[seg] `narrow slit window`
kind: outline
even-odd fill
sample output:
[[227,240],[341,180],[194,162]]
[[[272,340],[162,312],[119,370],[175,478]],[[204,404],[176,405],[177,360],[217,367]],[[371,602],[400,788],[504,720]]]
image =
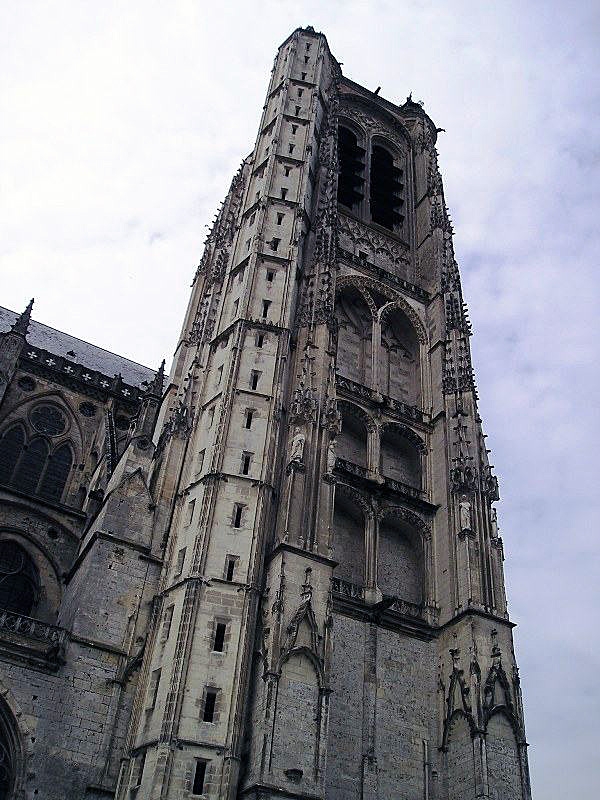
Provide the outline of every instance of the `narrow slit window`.
[[306,55],[304,57],[304,63],[307,64],[309,63],[310,57]]
[[297,133],[298,125],[296,124],[292,124],[291,127],[292,131],[292,135],[294,135]]
[[233,304],[233,315],[234,317],[237,316],[239,307],[239,298],[235,300]]
[[213,643],[213,652],[223,652],[224,650],[225,635],[227,626],[226,623],[218,622],[215,627],[215,631]]
[[271,242],[271,249],[276,252],[282,239],[274,237]]
[[246,250],[248,251],[250,250],[251,242],[251,238],[248,238],[246,242]]
[[135,764],[135,769],[134,776],[132,782],[132,787],[136,789],[139,788],[142,782],[145,765],[146,757],[146,751],[136,757]]
[[[266,281],[269,283],[273,283],[275,276],[275,271],[273,270],[268,269],[266,272]],[[278,224],[282,224],[279,222],[278,220]]]
[[301,74],[301,78],[302,80],[306,80],[306,77],[307,73],[306,72],[302,72]]
[[197,471],[200,472],[202,471],[204,464],[206,449],[204,449],[199,452],[198,457],[198,464]]
[[225,564],[225,581],[232,582],[234,578],[236,563],[237,560],[235,556],[227,556]]
[[252,370],[250,378],[250,387],[252,390],[256,390],[258,385],[261,374],[261,371]]
[[217,697],[217,690],[213,689],[207,689],[206,691],[203,714],[203,721],[211,723],[214,721],[216,701]]
[[262,303],[262,317],[265,318],[268,316],[269,309],[272,303],[272,301],[263,298]]
[[251,226],[254,224],[256,216],[256,212],[253,212],[249,219],[249,226]]
[[286,188],[282,188],[281,191],[281,199],[286,199],[287,193],[288,193],[288,189]]
[[247,429],[251,429],[254,415],[254,410],[252,409],[247,409],[246,411],[244,428],[245,427]]
[[289,177],[291,172],[291,167],[289,166],[285,166],[284,169],[284,175],[285,177]]
[[[282,213],[277,213],[277,225],[281,225],[283,221],[284,217],[284,214]],[[275,274],[271,271],[267,271],[269,272],[266,274],[271,274],[271,275]]]
[[169,637],[173,618],[174,610],[174,605],[171,605],[166,608],[164,612],[161,633],[161,641],[166,642]]
[[223,365],[220,365],[217,370],[216,379],[216,386],[220,386],[222,380],[223,372]]
[[242,455],[240,470],[241,474],[246,475],[250,474],[250,470],[252,459],[253,454],[248,452],[243,452]]
[[149,685],[149,689],[148,696],[149,700],[147,708],[149,710],[154,709],[156,704],[159,686],[160,683],[161,669],[157,669],[152,671]]
[[307,43],[306,46],[306,50],[307,52],[310,51],[311,47],[311,43]]
[[264,344],[265,339],[265,335],[261,332],[256,335],[255,343],[257,348],[262,348]]
[[295,115],[297,118],[300,114],[301,106],[296,106],[295,109]]
[[245,267],[243,267],[239,270],[237,278],[239,284],[240,283],[243,281],[243,280],[245,272]]
[[213,404],[207,411],[207,429],[211,429],[213,424],[215,411],[215,407]]
[[304,89],[298,89],[298,97],[302,97],[302,96],[304,93]]
[[207,761],[197,760],[195,764],[193,783],[192,790],[192,795],[196,796],[204,794],[207,763]]
[[292,154],[294,150],[295,146],[293,143],[290,143],[288,147],[289,151],[289,154]]
[[186,551],[187,547],[179,548],[175,570],[175,576],[179,576],[182,573],[185,560]]
[[239,504],[235,504],[233,511],[233,528],[240,528],[241,526],[243,510],[243,505]]
[[195,498],[189,501],[187,507],[185,525],[188,526],[192,524],[195,506]]

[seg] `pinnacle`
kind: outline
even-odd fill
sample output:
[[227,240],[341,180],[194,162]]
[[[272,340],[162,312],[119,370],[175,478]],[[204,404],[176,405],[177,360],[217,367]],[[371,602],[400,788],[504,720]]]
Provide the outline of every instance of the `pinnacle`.
[[163,389],[165,372],[165,359],[163,359],[153,379],[149,384],[146,394],[153,395],[161,397]]
[[13,325],[11,330],[16,333],[26,337],[30,322],[32,309],[34,301],[33,297],[26,307],[26,308],[19,316]]

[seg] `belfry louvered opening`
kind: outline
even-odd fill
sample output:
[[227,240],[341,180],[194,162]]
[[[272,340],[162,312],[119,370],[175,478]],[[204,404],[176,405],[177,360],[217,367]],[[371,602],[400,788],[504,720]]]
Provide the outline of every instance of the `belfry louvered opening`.
[[403,216],[400,212],[403,202],[402,194],[403,190],[402,177],[402,171],[394,165],[393,155],[380,145],[374,145],[371,152],[370,171],[370,209],[372,221],[390,230],[394,230],[403,221]]
[[356,135],[348,128],[342,126],[338,127],[338,151],[339,163],[338,202],[349,209],[358,207],[364,196],[365,149],[359,146]]

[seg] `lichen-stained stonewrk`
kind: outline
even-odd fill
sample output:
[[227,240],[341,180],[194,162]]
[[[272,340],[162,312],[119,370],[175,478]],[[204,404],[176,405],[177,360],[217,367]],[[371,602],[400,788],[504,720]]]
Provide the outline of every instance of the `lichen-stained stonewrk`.
[[197,797],[230,800],[527,800],[530,796],[522,702],[503,579],[503,548],[496,517],[498,490],[481,427],[469,347],[470,330],[436,155],[436,126],[418,102],[394,104],[343,76],[324,36],[309,28],[296,30],[278,49],[254,150],[242,163],[205,243],[169,378],[33,321],[31,305],[21,314],[0,309],[0,798],[180,800]]

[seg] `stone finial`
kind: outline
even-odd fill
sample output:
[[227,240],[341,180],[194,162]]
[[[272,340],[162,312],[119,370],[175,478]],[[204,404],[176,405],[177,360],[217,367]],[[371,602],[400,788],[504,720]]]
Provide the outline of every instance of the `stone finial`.
[[164,387],[165,367],[165,359],[163,359],[160,366],[153,379],[149,382],[146,394],[158,397],[162,397],[163,387]]
[[27,336],[28,329],[30,322],[32,309],[34,301],[33,297],[29,302],[26,308],[18,317],[11,329],[14,332],[23,336]]

